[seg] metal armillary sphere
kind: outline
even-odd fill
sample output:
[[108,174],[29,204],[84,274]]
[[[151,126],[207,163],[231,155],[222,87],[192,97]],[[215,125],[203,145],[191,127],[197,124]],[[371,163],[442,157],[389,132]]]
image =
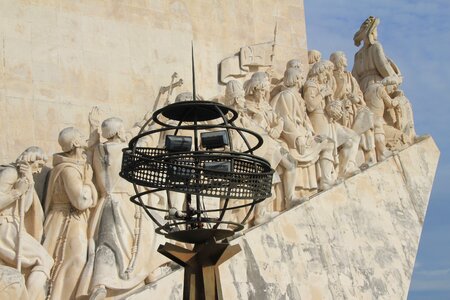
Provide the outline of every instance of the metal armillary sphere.
[[[252,154],[264,143],[260,135],[248,129],[236,127],[233,123],[238,117],[237,111],[218,103],[207,101],[186,101],[174,103],[156,111],[137,136],[130,141],[128,148],[124,149],[121,176],[134,185],[136,193],[130,200],[143,208],[148,215],[157,225],[156,232],[178,242],[195,244],[193,250],[167,243],[159,248],[158,251],[185,267],[184,299],[221,299],[218,265],[240,251],[239,245],[231,246],[226,242],[221,242],[243,228],[255,205],[271,195],[271,188],[273,171],[267,161]],[[166,190],[167,208],[154,207],[144,201],[142,196]],[[239,223],[225,220],[227,211],[240,209],[247,212]],[[165,142],[161,148],[141,147],[140,142],[149,136]],[[183,209],[175,207],[173,198],[179,196],[181,192],[184,196]],[[147,128],[150,121],[160,125],[160,128],[151,130]],[[236,144],[245,145],[245,151],[235,151]],[[210,275],[214,277],[212,286]]]

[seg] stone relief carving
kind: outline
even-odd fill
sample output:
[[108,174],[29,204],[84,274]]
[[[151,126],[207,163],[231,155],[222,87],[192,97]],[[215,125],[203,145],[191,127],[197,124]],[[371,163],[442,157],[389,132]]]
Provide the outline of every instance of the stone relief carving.
[[[100,123],[100,110],[95,106],[89,115],[90,137],[87,145],[80,131],[72,127],[61,130],[58,141],[64,151],[53,155],[53,168],[49,176],[45,204],[45,222],[42,208],[34,188],[33,173],[39,172],[47,159],[42,149],[32,146],[22,153],[15,163],[0,168],[0,296],[21,299],[74,299],[79,298],[102,299],[106,297],[124,296],[154,279],[153,272],[166,262],[164,258],[148,254],[156,251],[153,224],[128,198],[134,193],[131,186],[119,177],[122,149],[160,106],[179,101],[192,101],[192,93],[180,93],[174,101],[170,98],[174,89],[184,83],[174,72],[170,85],[161,88],[152,110],[128,132],[124,128],[123,121],[117,117],[109,118]],[[276,171],[272,199],[256,207],[252,224],[258,224],[266,221],[282,210],[298,204],[317,191],[326,190],[342,180],[379,161],[416,140],[411,104],[399,87],[402,81],[400,69],[384,54],[382,46],[377,40],[378,18],[369,17],[354,36],[355,45],[364,44],[355,56],[355,63],[352,72],[347,71],[347,60],[343,52],[334,52],[330,57],[330,61],[322,60],[320,51],[308,50],[309,66],[303,66],[299,59],[288,60],[283,77],[274,75],[272,69],[275,41],[243,47],[238,54],[221,62],[220,83],[227,83],[222,101],[240,113],[235,125],[255,130],[266,141],[256,154],[268,160]],[[174,195],[176,209],[181,209],[184,201],[183,195]],[[154,146],[163,141],[163,136],[156,140],[144,140],[145,145]],[[243,84],[244,78],[251,78]],[[14,283],[5,286],[6,281]],[[243,213],[237,209],[236,215]]]
[[381,22],[378,18],[371,16],[363,22],[360,28],[355,34],[353,39],[355,46],[359,47],[362,41],[364,46],[355,54],[354,64],[352,72],[359,84],[363,92],[365,92],[369,85],[374,82],[380,82],[383,78],[390,77],[397,77],[398,82],[401,83],[402,79],[396,71],[397,68],[393,61],[386,57],[382,46],[378,39],[377,25]]
[[308,59],[309,69],[310,71],[313,65],[321,60],[322,56],[320,51],[313,49],[312,50],[308,50]]
[[384,116],[388,110],[400,111],[399,100],[391,98],[388,91],[393,90],[396,85],[396,80],[388,77],[379,82],[374,82],[369,85],[364,95],[367,105],[374,115],[374,127],[375,141],[377,160],[382,161],[392,154],[388,148],[393,149],[397,149],[402,148],[403,145],[411,143],[408,136],[398,129],[386,123]]
[[343,178],[353,175],[359,171],[356,159],[357,152],[360,140],[360,136],[354,131],[341,125],[337,121],[342,118],[342,109],[340,101],[333,99],[335,82],[331,83],[329,79],[334,78],[333,71],[334,65],[328,61],[320,61],[314,65],[310,71],[306,82],[303,89],[306,108],[315,133],[329,138],[334,141],[334,153],[335,163],[339,165],[338,177]]
[[402,90],[399,89],[399,83],[394,76],[391,81],[393,83],[388,86],[388,93],[391,98],[397,100],[399,105],[394,109],[387,109],[384,115],[385,119],[388,124],[401,131],[407,136],[409,142],[413,142],[416,138],[416,134],[414,126],[414,121],[412,108],[410,102],[404,94]]
[[[276,113],[284,118],[284,122],[281,135],[286,144],[291,154],[295,159],[298,168],[297,171],[301,181],[297,181],[298,188],[307,191],[314,189],[325,190],[331,187],[335,183],[332,177],[333,163],[333,142],[324,135],[316,135],[306,111],[306,104],[299,91],[301,87],[302,75],[300,70],[296,68],[288,68],[284,75],[284,89],[272,99],[271,103]],[[317,177],[315,163],[319,162],[321,169],[320,183],[317,186]]]
[[90,299],[103,299],[107,296],[115,296],[122,295],[134,288],[143,284],[145,279],[149,277],[154,268],[155,256],[149,255],[149,251],[156,252],[155,245],[155,237],[153,224],[140,207],[129,201],[130,196],[134,195],[133,186],[119,176],[122,159],[122,149],[126,147],[128,140],[138,132],[143,124],[150,118],[151,114],[146,114],[143,120],[126,132],[122,120],[114,116],[103,121],[101,125],[101,135],[106,141],[101,144],[99,133],[99,109],[95,106],[88,117],[91,129],[90,151],[92,151],[92,164],[95,177],[95,182],[99,195],[98,205],[95,212],[91,217],[92,232],[89,237],[95,245],[95,252],[90,257],[83,274],[78,295],[90,294]]
[[8,278],[14,282],[14,278],[21,274],[25,274],[26,286],[22,285],[9,291],[1,291],[0,296],[8,294],[15,299],[45,299],[45,292],[43,288],[50,277],[50,271],[53,265],[53,260],[41,244],[44,216],[40,202],[34,188],[33,173],[40,172],[47,158],[43,150],[37,147],[29,147],[18,157],[15,163],[0,166],[0,255],[1,265],[17,269],[2,268],[2,279]]
[[97,202],[97,191],[92,181],[93,173],[92,167],[87,163],[85,153],[86,139],[79,130],[73,127],[67,127],[60,132],[58,140],[63,152],[53,155],[53,168],[50,174],[45,206],[46,219],[44,225],[44,237],[43,245],[56,261],[51,271],[48,295],[48,299],[73,299],[76,295],[80,277],[88,254],[88,231],[91,209],[95,207]]
[[334,99],[340,102],[341,117],[338,122],[345,127],[352,129],[361,136],[360,147],[364,155],[364,160],[366,164],[371,165],[376,162],[374,150],[375,146],[373,130],[373,115],[367,107],[362,93],[356,80],[351,73],[346,70],[347,64],[347,59],[344,53],[340,51],[331,53],[330,60],[334,65],[333,75],[336,83],[336,87],[333,96]]
[[[230,81],[227,85],[225,93],[225,103],[238,111],[240,116],[238,125],[245,128],[251,128],[259,134],[263,136],[265,144],[254,153],[269,161],[272,167],[278,171],[275,176],[274,183],[282,182],[285,205],[289,207],[300,201],[295,195],[296,173],[296,166],[294,158],[290,154],[280,138],[283,126],[283,119],[276,115],[266,98],[266,90],[270,85],[267,74],[262,72],[256,72],[252,77],[246,86],[247,92],[245,93],[241,84],[237,81]],[[265,210],[266,203],[262,203],[257,206],[255,214],[255,223],[259,223],[265,220],[268,215]],[[275,201],[283,201],[283,197],[279,195],[280,196],[270,200]],[[244,145],[241,145],[240,150],[245,150]]]
[[275,26],[274,37],[272,41],[241,47],[238,53],[222,60],[219,64],[219,77],[220,83],[225,84],[231,80],[244,77],[251,72],[258,71],[259,68],[264,67],[270,67],[273,65],[273,61],[275,54],[275,50],[277,35],[277,26]]
[[[274,87],[271,90],[270,95],[270,99],[273,99],[276,95],[282,91],[283,87],[284,76],[278,79],[276,78],[269,71],[269,77],[271,77],[271,83]],[[299,70],[301,74],[301,85],[302,87],[306,79],[307,71],[306,74],[305,74],[303,65],[299,59],[290,59],[286,64],[286,66],[285,71],[290,68],[295,68]]]
[[414,125],[412,110],[409,101],[399,89],[403,79],[400,70],[393,60],[386,56],[382,46],[378,39],[377,27],[381,21],[377,18],[370,15],[363,23],[360,28],[355,34],[353,39],[355,46],[359,47],[363,41],[361,49],[356,53],[352,73],[358,82],[363,93],[366,102],[371,102],[368,106],[375,115],[375,140],[377,152],[377,160],[383,160],[390,153],[385,146],[394,150],[399,149],[414,141],[416,134],[414,129]]

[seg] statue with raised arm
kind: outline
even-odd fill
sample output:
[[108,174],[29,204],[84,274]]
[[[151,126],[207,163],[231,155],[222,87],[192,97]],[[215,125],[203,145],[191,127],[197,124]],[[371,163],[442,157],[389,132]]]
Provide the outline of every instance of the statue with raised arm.
[[315,133],[329,138],[334,141],[335,145],[334,157],[336,162],[339,162],[339,168],[338,177],[345,178],[359,172],[359,169],[356,160],[357,153],[360,140],[360,136],[354,131],[341,125],[336,121],[342,118],[342,109],[341,102],[333,99],[334,93],[333,85],[328,81],[332,77],[334,81],[333,71],[334,65],[328,61],[320,61],[314,65],[310,71],[308,79],[303,88],[304,98],[308,115]]
[[44,240],[43,245],[52,256],[55,261],[51,274],[48,299],[75,299],[81,275],[88,256],[88,223],[90,215],[90,209],[96,206],[97,200],[97,192],[92,181],[93,173],[91,166],[86,161],[85,149],[87,145],[86,139],[79,130],[73,127],[69,127],[62,130],[59,135],[58,140],[63,152],[53,155],[53,168],[50,174],[45,205],[46,218],[44,226]]
[[94,256],[90,256],[90,260],[84,272],[85,279],[79,289],[78,295],[90,295],[90,299],[103,299],[107,297],[124,296],[133,289],[144,284],[144,281],[158,265],[156,257],[159,254],[151,254],[155,250],[155,239],[153,223],[140,207],[130,202],[130,196],[134,195],[133,185],[119,176],[122,160],[122,149],[126,147],[129,137],[134,136],[150,115],[148,113],[145,118],[127,133],[120,118],[112,117],[103,121],[101,125],[101,135],[106,141],[100,143],[99,128],[99,115],[98,108],[94,107],[89,116],[91,132],[90,148],[92,152],[92,161],[95,178],[95,183],[99,193],[99,202],[98,207],[92,217],[91,224],[92,231],[89,237],[95,239],[96,247]]
[[378,18],[371,16],[364,21],[359,30],[355,34],[353,39],[355,46],[359,47],[363,41],[363,46],[355,55],[352,73],[358,82],[363,93],[364,93],[370,84],[374,82],[379,82],[387,77],[397,77],[398,82],[401,82],[401,76],[395,69],[395,65],[385,54],[382,46],[378,39],[377,27],[380,21]]
[[333,74],[336,84],[336,88],[332,97],[339,102],[340,100],[342,116],[338,121],[343,126],[352,129],[361,136],[360,147],[364,154],[365,162],[368,166],[376,162],[374,137],[373,132],[373,113],[368,109],[364,100],[363,94],[356,80],[351,73],[346,70],[347,66],[347,59],[344,53],[340,51],[338,51],[331,54],[330,59],[334,66]]
[[[16,268],[18,274],[26,274],[26,290],[16,291],[20,294],[7,294],[8,290],[2,289],[0,293],[1,299],[7,299],[6,295],[12,296],[18,299],[45,299],[46,289],[46,283],[50,276],[53,260],[41,244],[42,232],[44,217],[41,205],[34,187],[33,174],[40,172],[46,161],[47,157],[42,149],[33,146],[26,149],[17,159],[15,163],[0,166],[0,265]],[[13,281],[8,283],[12,285]]]
[[[284,90],[277,95],[272,100],[271,104],[276,114],[283,117],[284,122],[281,134],[281,139],[286,143],[290,153],[297,162],[297,176],[302,180],[297,182],[297,187],[303,190],[311,191],[318,188],[320,190],[328,190],[334,183],[334,179],[332,174],[334,167],[333,163],[334,159],[332,154],[334,147],[333,141],[326,136],[315,133],[306,111],[305,102],[299,91],[301,86],[302,75],[300,70],[296,68],[288,68],[284,74]],[[318,177],[316,171],[316,163],[318,163],[321,169],[321,175],[319,180],[319,184],[317,184]]]

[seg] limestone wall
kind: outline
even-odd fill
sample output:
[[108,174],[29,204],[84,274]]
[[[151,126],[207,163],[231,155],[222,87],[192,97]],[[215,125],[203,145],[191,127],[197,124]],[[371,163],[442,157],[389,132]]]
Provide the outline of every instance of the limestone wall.
[[[221,277],[224,299],[398,299],[406,299],[428,202],[440,152],[430,137],[410,147],[391,158],[370,168],[328,191],[316,195],[307,202],[281,214],[270,222],[251,229],[231,243],[239,243],[243,251],[221,266]],[[181,299],[183,272],[179,270],[147,287],[128,299]]]
[[78,126],[87,133],[87,115],[92,105],[100,105],[106,116],[120,116],[130,125],[139,119],[152,107],[160,86],[169,84],[172,73],[176,71],[186,82],[178,91],[191,91],[191,40],[195,43],[196,66],[198,92],[205,97],[212,97],[223,93],[223,86],[218,85],[218,63],[223,59],[237,52],[243,46],[274,40],[274,27],[278,24],[277,41],[275,52],[275,67],[280,73],[288,59],[299,57],[306,62],[306,39],[303,0],[129,0],[125,1],[111,0],[1,0],[0,8],[0,162],[8,162],[16,158],[23,149],[31,145],[40,146],[49,153],[58,152],[57,135],[62,128],[69,126]]

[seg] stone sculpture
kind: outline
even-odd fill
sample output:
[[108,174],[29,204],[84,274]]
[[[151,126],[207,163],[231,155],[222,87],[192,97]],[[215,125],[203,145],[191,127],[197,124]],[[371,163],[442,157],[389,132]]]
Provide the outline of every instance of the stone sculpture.
[[[14,268],[4,265],[0,265],[0,295],[1,299],[9,299],[26,300],[30,299],[27,290],[25,281],[23,276],[21,272]],[[41,291],[45,289],[45,285],[41,285],[40,287]]]
[[320,61],[314,65],[310,71],[308,78],[303,88],[305,102],[307,111],[315,133],[321,135],[325,136],[333,140],[335,144],[334,156],[337,164],[339,160],[339,168],[338,177],[345,178],[359,172],[356,159],[360,138],[358,134],[352,130],[343,126],[335,121],[342,118],[342,114],[340,102],[333,99],[334,91],[329,81],[330,75],[334,79],[332,73],[334,65],[328,61]]
[[334,100],[340,101],[342,117],[337,121],[342,125],[353,130],[358,133],[361,137],[360,147],[364,154],[365,162],[370,165],[376,162],[373,130],[373,115],[364,102],[363,94],[359,87],[359,85],[351,73],[346,70],[347,64],[347,59],[344,53],[340,51],[338,51],[331,54],[330,60],[334,65],[333,75],[336,83],[336,88],[333,95]]
[[272,41],[241,47],[238,53],[222,60],[219,65],[219,79],[222,84],[225,84],[229,81],[237,78],[244,77],[250,72],[254,72],[259,69],[272,66],[275,55],[275,51],[277,36],[277,26],[275,26],[274,37]]
[[401,78],[394,69],[395,65],[392,61],[386,57],[382,46],[378,39],[377,27],[380,21],[379,19],[371,16],[364,21],[359,30],[355,34],[353,39],[355,46],[359,47],[362,41],[364,46],[355,54],[354,64],[352,73],[360,85],[362,91],[365,92],[369,85],[374,82],[380,82],[383,78],[390,77],[397,77],[398,82],[401,82]]
[[380,82],[372,82],[368,87],[364,95],[367,105],[374,115],[374,125],[375,143],[377,159],[379,162],[384,160],[392,153],[387,149],[387,145],[392,149],[398,149],[410,142],[408,137],[404,133],[390,125],[387,124],[384,118],[387,109],[398,109],[399,103],[397,99],[392,99],[388,92],[391,88],[396,86],[397,82],[394,78],[387,77]]
[[364,43],[363,47],[355,54],[355,59],[352,72],[359,83],[361,88],[364,93],[371,83],[376,82],[380,82],[388,77],[387,81],[393,83],[387,85],[387,89],[392,90],[390,93],[391,98],[396,98],[399,104],[395,109],[389,107],[385,116],[385,120],[388,124],[404,133],[409,141],[413,141],[416,136],[411,106],[409,101],[398,87],[402,82],[402,76],[400,70],[393,60],[387,57],[384,52],[382,45],[378,40],[377,27],[380,21],[378,18],[371,16],[365,20],[360,29],[354,36],[354,41],[356,46],[360,45],[362,40]]
[[50,174],[45,205],[46,218],[44,226],[44,237],[43,245],[52,256],[55,261],[51,274],[48,299],[75,299],[80,277],[88,255],[88,229],[90,209],[96,206],[97,200],[97,191],[92,181],[93,171],[91,167],[86,161],[85,149],[87,145],[86,140],[78,129],[69,126],[60,132],[58,140],[63,152],[53,155],[53,168]]
[[310,71],[313,65],[321,60],[321,52],[313,49],[308,51],[308,59],[309,69]]
[[[263,137],[265,144],[268,139],[269,144],[272,138],[267,134],[265,130],[261,130],[260,126],[249,117],[247,113],[247,102],[245,98],[245,92],[240,82],[236,80],[232,80],[227,83],[224,97],[222,101],[224,104],[234,109],[238,114],[238,118],[233,122],[236,127],[248,128],[257,132]],[[268,204],[263,202],[256,205],[255,207],[253,215],[248,222],[254,225],[262,223],[270,219],[271,214],[268,210]],[[232,131],[233,148],[239,151],[243,151],[247,150],[247,146],[237,132]],[[241,209],[236,209],[231,212],[230,221],[238,222],[243,219],[248,212],[246,208],[239,208]],[[265,158],[271,163],[272,161],[271,157],[264,156],[266,153],[265,149],[258,149],[256,154]],[[244,204],[240,200],[232,199],[230,204],[234,206]],[[277,173],[275,173],[274,184],[279,183],[280,179]],[[276,145],[273,153],[278,153]],[[273,202],[273,198],[266,202]]]
[[416,135],[414,126],[414,122],[413,113],[410,101],[408,99],[404,94],[402,90],[399,89],[399,83],[395,79],[397,78],[391,78],[391,84],[387,86],[388,92],[390,97],[397,100],[399,105],[393,109],[391,108],[386,110],[384,117],[388,125],[390,125],[399,130],[403,132],[408,138],[409,142],[415,141]]
[[143,121],[139,123],[126,134],[122,119],[115,117],[105,119],[101,125],[101,136],[107,140],[100,144],[99,127],[99,110],[95,106],[88,117],[91,129],[90,149],[92,149],[92,163],[95,176],[95,181],[99,194],[99,203],[95,212],[92,216],[91,225],[90,239],[95,238],[96,247],[95,254],[90,255],[79,290],[79,295],[90,294],[90,299],[103,299],[107,296],[122,296],[134,288],[143,284],[145,280],[156,267],[154,256],[149,254],[155,250],[155,237],[152,223],[139,206],[133,204],[129,199],[134,193],[133,185],[122,179],[119,175],[122,159],[122,149],[127,146],[128,136],[134,136],[150,115],[146,115]]
[[[300,81],[301,81],[301,85],[302,87],[306,79],[305,75],[303,72],[303,66],[300,60],[298,59],[290,59],[286,64],[286,70],[290,68],[295,68],[299,70],[300,70],[302,77]],[[273,99],[273,97],[277,95],[278,93],[282,91],[283,87],[283,82],[284,78],[282,76],[281,78],[275,81],[272,79],[271,83],[276,85],[275,86],[270,92],[270,98]]]
[[[40,172],[47,158],[43,150],[37,147],[29,147],[18,157],[15,163],[0,166],[0,255],[1,265],[6,266],[1,268],[1,282],[3,286],[0,290],[0,295],[3,300],[9,297],[16,299],[44,299],[46,282],[50,277],[50,271],[53,265],[53,260],[40,243],[42,236],[42,227],[44,219],[42,208],[34,187],[33,174]],[[26,275],[26,288],[15,278],[22,277],[21,273]],[[8,280],[12,287],[5,286]],[[15,273],[12,268],[17,268]]]
[[[299,168],[297,169],[298,177],[302,179],[297,185],[303,190],[310,191],[315,189],[324,190],[328,189],[334,184],[334,180],[332,176],[333,168],[333,141],[324,135],[316,135],[314,132],[306,111],[305,102],[299,91],[302,79],[301,70],[294,68],[290,68],[285,71],[284,78],[284,83],[285,89],[278,94],[272,100],[271,104],[278,115],[283,116],[284,122],[281,137],[286,142],[291,154],[297,162]],[[321,168],[322,174],[319,181],[319,185],[317,185],[316,162],[318,162]]]
[[[262,91],[269,85],[268,78],[264,73],[258,72],[253,74],[247,87],[247,92],[248,101],[244,96],[245,92],[241,84],[237,81],[230,81],[227,85],[225,93],[225,104],[235,109],[239,114],[239,126],[253,130],[262,136],[264,140],[264,144],[254,153],[264,158],[270,163],[273,169],[280,171],[280,175],[277,173],[274,183],[279,183],[281,174],[281,182],[284,194],[284,199],[286,207],[291,207],[300,201],[295,195],[296,175],[296,162],[284,146],[280,139],[280,135],[283,127],[283,119],[276,115],[266,99],[267,98],[261,96],[267,94]],[[263,213],[257,210],[255,218],[257,223],[263,219]],[[245,150],[244,144],[239,150]],[[240,139],[236,138],[233,140],[237,141]]]

